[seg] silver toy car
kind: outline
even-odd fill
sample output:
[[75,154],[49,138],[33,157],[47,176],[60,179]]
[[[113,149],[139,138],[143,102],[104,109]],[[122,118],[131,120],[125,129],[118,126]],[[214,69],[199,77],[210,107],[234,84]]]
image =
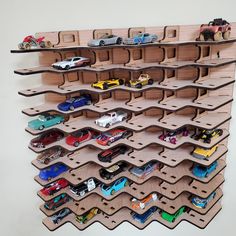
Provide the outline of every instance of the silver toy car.
[[88,42],[88,46],[103,46],[108,45],[121,44],[122,42],[123,41],[121,37],[110,34],[106,34],[100,37],[101,38],[91,40]]
[[62,219],[71,213],[71,210],[67,208],[61,210],[60,211],[52,216],[51,219],[52,220],[54,224],[58,224]]

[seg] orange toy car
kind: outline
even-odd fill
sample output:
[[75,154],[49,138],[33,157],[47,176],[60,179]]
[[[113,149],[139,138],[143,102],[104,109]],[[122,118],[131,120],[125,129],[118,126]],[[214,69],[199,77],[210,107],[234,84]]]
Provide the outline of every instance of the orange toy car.
[[131,207],[132,205],[132,208],[137,210],[138,209],[143,209],[149,204],[154,201],[158,200],[158,197],[156,193],[153,193],[149,195],[145,198],[141,200],[142,201],[135,199],[137,198],[134,198],[130,201],[132,201]]

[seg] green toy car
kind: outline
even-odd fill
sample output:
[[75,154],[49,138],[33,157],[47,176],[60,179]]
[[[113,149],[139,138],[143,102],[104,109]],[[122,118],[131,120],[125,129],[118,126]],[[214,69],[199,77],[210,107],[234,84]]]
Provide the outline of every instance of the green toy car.
[[182,207],[174,214],[170,214],[164,211],[163,211],[161,215],[163,219],[169,222],[174,222],[180,215],[184,213],[186,209],[184,208],[186,207]]
[[38,119],[33,120],[28,123],[28,127],[35,130],[44,130],[42,129],[47,128],[53,126],[57,124],[59,124],[64,121],[64,117],[60,115],[51,115],[47,113],[43,115],[40,115]]

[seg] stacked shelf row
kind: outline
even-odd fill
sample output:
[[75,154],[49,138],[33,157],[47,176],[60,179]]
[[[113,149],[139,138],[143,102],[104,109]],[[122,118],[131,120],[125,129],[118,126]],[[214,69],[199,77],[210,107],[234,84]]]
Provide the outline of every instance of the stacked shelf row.
[[[39,207],[47,217],[42,221],[48,229],[54,230],[68,221],[81,230],[98,221],[109,229],[113,229],[126,220],[141,230],[154,220],[170,228],[174,227],[184,220],[204,229],[208,224],[221,209],[220,200],[223,196],[222,187],[224,180],[224,170],[226,166],[226,158],[233,89],[236,57],[235,53],[236,31],[236,24],[232,23],[232,37],[228,40],[203,42],[194,40],[198,37],[199,26],[178,26],[119,29],[68,31],[38,33],[37,36],[44,36],[54,44],[53,48],[22,50],[12,50],[12,53],[25,53],[40,52],[38,67],[14,70],[16,74],[25,75],[41,74],[42,80],[42,86],[21,91],[18,94],[28,97],[44,94],[45,100],[41,105],[24,109],[23,113],[32,117],[47,113],[64,115],[64,122],[42,130],[37,130],[27,127],[26,131],[37,137],[52,130],[61,130],[65,137],[44,147],[33,147],[30,143],[29,148],[39,155],[49,150],[60,147],[64,150],[62,156],[45,164],[36,159],[31,162],[37,169],[42,170],[55,164],[62,163],[68,167],[67,171],[56,177],[46,181],[36,175],[35,179],[42,187],[61,179],[68,180],[70,186],[77,186],[92,178],[106,185],[113,185],[118,178],[126,177],[129,185],[110,196],[104,196],[99,186],[82,196],[73,194],[68,186],[51,195],[44,195],[40,190],[38,194],[45,203],[65,193],[71,200],[54,210],[45,209],[44,204]],[[76,147],[68,145],[65,141],[66,137],[75,131],[87,129],[97,132],[105,132],[116,128],[122,128],[129,131],[126,137],[115,142],[109,146],[102,146],[93,139],[83,143]],[[118,35],[125,38],[138,32],[156,33],[160,39],[157,43],[138,45],[118,45],[99,47],[87,47],[87,42],[91,39],[106,33]],[[51,64],[71,56],[82,56],[90,58],[92,65],[75,68],[65,71],[54,69]],[[92,104],[65,112],[58,109],[57,105],[68,98],[89,93],[92,98]],[[95,124],[95,120],[108,112],[122,110],[128,113],[127,119],[108,128],[99,127]],[[110,162],[101,162],[98,158],[99,152],[122,145],[127,147],[127,152],[116,157]],[[138,178],[129,171],[134,167],[141,167],[154,161],[160,163],[159,168],[144,178]],[[215,128],[222,129],[222,134],[208,143],[192,138],[201,129],[210,130]],[[102,90],[91,87],[92,83],[111,78],[121,78],[125,81],[124,85]],[[101,169],[108,168],[121,162],[126,163],[126,169],[111,179],[103,179],[99,173]],[[170,131],[175,131],[184,127],[190,131],[187,136],[179,137],[176,144],[161,140],[159,136]],[[155,82],[151,85],[146,85],[140,89],[125,86],[128,81],[138,78],[141,73],[148,74]],[[158,200],[153,202],[143,209],[133,209],[131,205],[133,197],[140,200],[154,193],[158,196]],[[194,166],[199,165],[208,167],[217,161],[218,164],[214,172],[204,178],[196,177],[193,173]],[[131,212],[143,214],[154,205],[159,209],[143,224],[132,218]],[[196,147],[211,149],[217,145],[216,151],[208,158],[199,160],[192,155]],[[197,208],[191,202],[192,197],[208,198],[215,191],[214,198],[207,204],[206,208]],[[76,216],[86,215],[92,208],[97,208],[102,212],[83,224],[76,221]],[[185,205],[185,212],[173,222],[169,222],[160,217],[163,211],[173,215]],[[70,213],[57,224],[52,223],[51,216],[65,208],[70,209]]]

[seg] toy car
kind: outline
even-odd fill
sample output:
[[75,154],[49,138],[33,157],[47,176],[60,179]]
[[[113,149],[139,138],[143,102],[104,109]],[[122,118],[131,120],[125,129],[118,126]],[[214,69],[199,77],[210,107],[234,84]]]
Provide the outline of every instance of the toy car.
[[71,110],[72,111],[77,108],[87,105],[90,105],[92,103],[92,99],[90,95],[88,93],[87,95],[83,95],[74,97],[71,98],[66,100],[65,102],[61,103],[57,106],[59,110],[63,111],[67,111]]
[[63,70],[69,70],[69,69],[78,67],[85,66],[90,64],[90,60],[89,58],[81,57],[70,57],[72,58],[68,58],[62,61],[57,62],[52,64],[52,67],[56,69]]
[[67,208],[61,210],[60,211],[52,216],[51,219],[54,224],[58,224],[61,220],[71,213],[71,210]]
[[64,172],[68,170],[68,167],[63,164],[59,163],[60,164],[55,164],[40,171],[39,176],[42,180],[49,180],[58,176]]
[[158,197],[156,193],[151,193],[153,194],[149,194],[148,196],[141,200],[137,200],[136,198],[132,198],[131,203],[132,201],[131,205],[134,210],[141,209],[143,209],[152,202],[155,201],[159,200],[158,199]]
[[52,47],[52,43],[49,41],[44,41],[45,37],[43,37],[35,38],[34,36],[30,35],[28,36],[26,36],[23,40],[23,42],[19,43],[18,46],[19,49],[28,50],[32,48],[32,47],[41,48],[50,48]]
[[180,129],[179,129],[175,131],[169,131],[165,134],[161,134],[159,137],[159,139],[163,140],[164,141],[169,142],[173,144],[176,144],[177,142],[178,135],[179,136],[188,136],[189,134],[189,132],[187,128],[185,127]]
[[100,37],[101,38],[91,40],[88,42],[88,46],[100,46],[111,45],[118,44],[118,45],[122,43],[122,39],[121,37],[110,34],[105,34]]
[[209,166],[208,167],[196,164],[195,164],[193,169],[192,170],[193,175],[199,178],[205,178],[209,176],[209,174],[211,174],[216,169],[218,165],[217,161],[214,162]]
[[101,168],[99,171],[100,176],[104,179],[109,180],[113,178],[113,177],[126,170],[127,166],[128,165],[124,162],[120,162],[108,168]]
[[47,202],[45,202],[44,207],[49,210],[54,210],[65,203],[69,201],[70,201],[71,198],[67,195],[64,193],[62,194],[61,194],[53,199]]
[[96,140],[98,144],[105,146],[108,145],[108,147],[112,143],[122,138],[126,138],[128,134],[128,131],[124,129],[115,129],[108,131],[99,135]]
[[123,40],[123,43],[126,44],[137,44],[154,43],[156,41],[157,41],[158,38],[156,34],[142,33],[140,33],[131,38],[127,38]]
[[231,30],[231,26],[227,21],[222,19],[223,18],[217,18],[219,19],[215,19],[207,24],[202,24],[200,28],[200,32],[199,39],[200,41],[204,41],[211,40],[218,41],[223,39],[228,40],[230,36]]
[[76,216],[76,221],[77,221],[82,224],[85,224],[86,223],[94,217],[96,217],[94,216],[100,213],[100,210],[97,208],[93,208],[88,212],[86,213],[81,216]]
[[112,79],[102,80],[98,81],[92,84],[91,86],[94,88],[105,90],[107,90],[109,88],[115,87],[121,85],[125,84],[124,83],[124,80],[123,79],[115,78],[110,78]]
[[66,137],[66,143],[69,145],[77,147],[79,146],[79,144],[90,140],[96,136],[95,132],[91,130],[87,129],[81,129],[83,130],[76,131],[74,132],[70,135]]
[[161,215],[163,219],[168,221],[169,222],[175,222],[176,219],[185,212],[186,208],[184,206],[182,207],[174,214],[170,214],[164,211],[162,211]]
[[144,213],[142,214],[138,214],[134,212],[131,212],[131,215],[133,219],[143,224],[158,210],[158,207],[154,206],[153,206]]
[[206,198],[202,198],[195,196],[196,197],[192,197],[191,202],[192,204],[198,208],[204,208],[202,209],[206,208],[207,204],[213,199],[215,198],[216,194],[216,192],[212,192],[214,193],[210,194],[210,196]]
[[39,163],[47,165],[48,164],[52,161],[57,159],[65,155],[65,152],[63,148],[59,147],[53,147],[48,150],[38,155],[38,157],[36,159]]
[[136,88],[141,89],[143,86],[148,85],[152,85],[154,81],[153,81],[148,74],[141,74],[138,79],[134,80],[130,80],[127,85],[127,86]]
[[69,184],[67,180],[63,179],[60,179],[56,181],[47,185],[42,189],[40,191],[43,195],[47,196],[52,195],[57,192],[63,188],[67,187]]
[[130,169],[130,171],[131,173],[139,178],[144,178],[151,173],[159,168],[159,163],[155,161],[152,161],[148,163],[141,167],[134,167]]
[[110,186],[103,184],[101,186],[101,190],[104,195],[107,196],[113,195],[118,191],[127,186],[128,186],[129,183],[127,178],[123,177],[117,180],[111,185]]
[[28,127],[35,130],[44,130],[42,129],[47,128],[53,126],[57,124],[59,124],[64,121],[64,117],[60,115],[54,115],[47,114],[43,115],[40,115],[38,119],[33,120],[29,122],[28,123]]
[[70,190],[73,194],[81,196],[81,197],[85,195],[85,193],[89,192],[96,188],[96,187],[100,186],[100,182],[98,180],[91,178],[90,179],[76,186],[70,186]]
[[206,159],[210,157],[217,149],[218,145],[215,145],[215,146],[209,149],[205,148],[201,148],[199,147],[195,148],[192,155],[196,158],[201,159]]
[[60,131],[53,130],[46,133],[41,134],[41,135],[36,138],[32,140],[31,140],[30,144],[34,147],[39,148],[43,148],[47,145],[51,144],[57,141],[58,141],[64,137],[64,133]]
[[113,147],[115,148],[108,149],[98,154],[98,159],[102,162],[111,162],[111,160],[121,154],[125,154],[128,149],[126,146],[122,145],[121,146]]
[[223,134],[223,130],[221,129],[214,129],[210,130],[201,130],[196,134],[192,136],[193,139],[198,140],[203,140],[204,143],[211,143],[211,140],[213,137],[216,138],[222,135]]
[[118,123],[124,121],[126,119],[127,119],[128,114],[127,113],[122,111],[123,110],[119,110],[115,112],[111,112],[107,114],[96,120],[95,119],[95,124],[96,124],[101,127],[109,128],[112,125],[116,123]]

